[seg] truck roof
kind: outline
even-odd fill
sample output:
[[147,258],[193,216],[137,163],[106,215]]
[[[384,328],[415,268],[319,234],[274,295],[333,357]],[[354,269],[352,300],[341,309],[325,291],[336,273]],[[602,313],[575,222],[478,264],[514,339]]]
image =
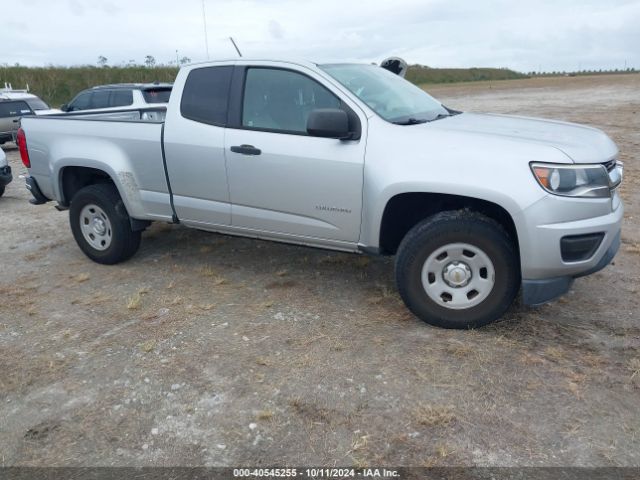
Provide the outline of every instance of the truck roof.
[[321,63],[299,58],[293,57],[270,58],[264,57],[242,57],[240,58],[236,57],[234,58],[230,58],[204,61],[191,63],[184,66],[187,67],[209,65],[213,65],[221,63],[230,63],[273,62],[290,63],[308,66],[316,66],[321,64]]
[[155,82],[151,83],[128,83],[108,84],[95,86],[90,89],[140,89],[140,90],[156,88],[172,88],[174,84],[166,82]]

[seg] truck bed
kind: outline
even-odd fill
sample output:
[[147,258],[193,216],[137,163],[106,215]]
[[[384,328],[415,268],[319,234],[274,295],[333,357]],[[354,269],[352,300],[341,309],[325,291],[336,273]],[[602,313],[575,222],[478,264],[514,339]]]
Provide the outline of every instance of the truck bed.
[[162,146],[164,123],[160,118],[164,118],[165,108],[152,109],[126,110],[106,112],[69,113],[39,117],[27,117],[22,120],[22,126],[25,130],[31,163],[30,175],[35,179],[45,197],[56,200],[63,205],[67,205],[69,200],[65,196],[64,174],[69,168],[93,168],[102,170],[109,174],[121,191],[127,210],[132,217],[139,219],[171,221],[172,214]]

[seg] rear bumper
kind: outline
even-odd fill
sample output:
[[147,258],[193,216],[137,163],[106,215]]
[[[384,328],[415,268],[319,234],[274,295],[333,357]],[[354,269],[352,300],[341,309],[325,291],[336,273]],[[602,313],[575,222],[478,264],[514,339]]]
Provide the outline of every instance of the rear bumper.
[[546,279],[523,280],[522,285],[522,295],[523,303],[534,306],[543,304],[559,297],[566,293],[570,288],[575,278],[592,274],[601,270],[611,263],[618,251],[621,243],[621,232],[619,229],[613,240],[604,254],[596,264],[587,270],[583,271],[572,276],[565,276]]
[[0,167],[0,186],[5,186],[9,184],[13,179],[11,168],[10,166],[6,166],[4,167]]

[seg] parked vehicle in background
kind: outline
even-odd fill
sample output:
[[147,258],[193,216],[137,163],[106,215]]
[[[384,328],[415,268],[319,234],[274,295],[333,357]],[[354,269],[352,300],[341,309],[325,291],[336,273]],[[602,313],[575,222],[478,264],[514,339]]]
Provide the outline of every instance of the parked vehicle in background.
[[4,150],[0,149],[0,198],[4,194],[6,186],[12,181],[12,175],[11,168],[8,163]]
[[0,89],[0,145],[8,141],[13,141],[18,130],[20,118],[26,115],[43,115],[57,113],[61,113],[60,109],[51,109],[48,104],[37,96],[29,92],[28,89],[20,90],[14,90],[9,84],[5,84],[4,88]]
[[[117,84],[97,86],[80,92],[74,99],[60,108],[65,112],[119,112],[123,110],[136,110],[154,107],[166,106],[169,100],[173,84],[167,83],[150,83],[148,84]],[[161,120],[165,117],[158,118],[154,116],[144,119],[153,120]],[[109,118],[119,119],[118,114]]]
[[502,316],[521,289],[524,304],[544,304],[568,291],[574,278],[596,272],[609,264],[620,246],[623,206],[617,189],[623,179],[616,144],[601,130],[564,122],[503,115],[465,113],[449,109],[416,86],[382,68],[370,65],[313,63],[240,59],[187,66],[180,71],[167,110],[166,121],[121,121],[69,115],[25,119],[17,137],[22,159],[29,172],[27,183],[36,204],[55,199],[61,209],[69,208],[71,231],[83,252],[96,263],[113,264],[132,257],[140,245],[141,233],[152,221],[179,222],[188,227],[343,251],[396,256],[396,280],[399,292],[409,309],[425,322],[448,328],[480,327]]

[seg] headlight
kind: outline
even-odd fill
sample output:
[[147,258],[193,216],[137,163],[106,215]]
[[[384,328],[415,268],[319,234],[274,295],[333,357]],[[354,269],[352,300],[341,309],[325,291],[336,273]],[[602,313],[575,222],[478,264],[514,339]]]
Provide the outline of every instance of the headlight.
[[573,197],[596,198],[601,198],[610,197],[610,181],[608,173],[606,169],[603,165],[564,165],[554,164],[532,163],[531,169],[539,184],[548,192],[556,195]]

